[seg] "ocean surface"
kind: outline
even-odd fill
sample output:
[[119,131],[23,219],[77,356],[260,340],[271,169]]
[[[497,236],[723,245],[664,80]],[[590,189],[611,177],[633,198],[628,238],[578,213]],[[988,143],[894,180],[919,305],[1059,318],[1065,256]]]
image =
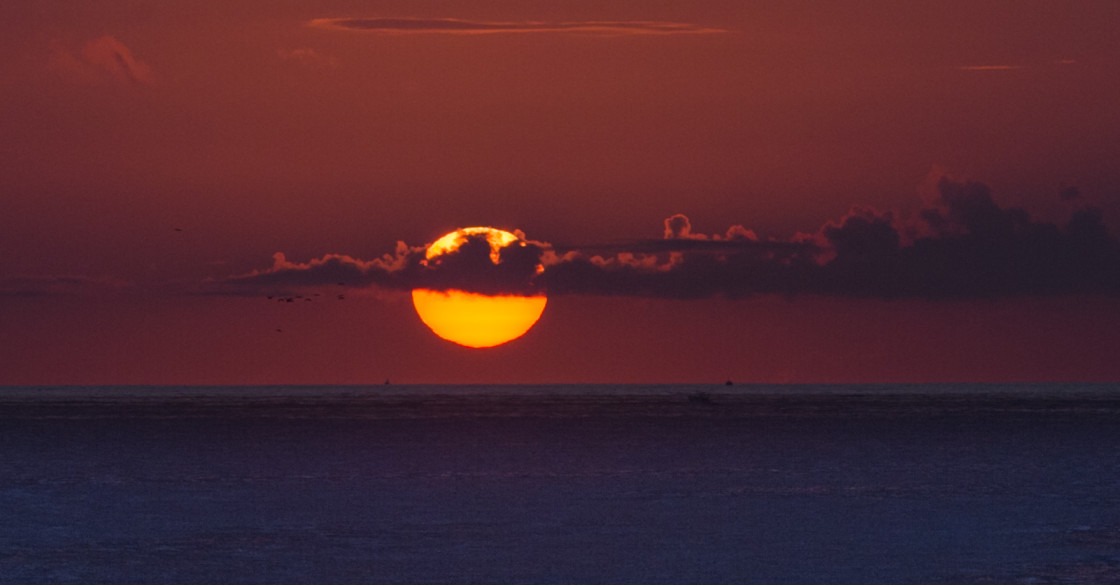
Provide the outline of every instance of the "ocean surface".
[[0,387],[0,583],[164,584],[234,583],[269,584],[867,584],[1120,584],[1120,385],[582,386],[192,387]]

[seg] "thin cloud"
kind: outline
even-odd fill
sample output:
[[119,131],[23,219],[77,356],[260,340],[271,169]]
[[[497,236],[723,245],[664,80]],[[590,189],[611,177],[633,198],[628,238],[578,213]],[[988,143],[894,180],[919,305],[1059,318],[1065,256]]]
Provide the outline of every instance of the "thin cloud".
[[960,71],[983,72],[1014,71],[1018,71],[1054,65],[1063,66],[1075,65],[1078,61],[1071,59],[1062,59],[1040,64],[1031,65],[1025,64],[978,64],[959,66],[955,68]]
[[52,64],[72,77],[81,81],[94,82],[108,79],[123,84],[148,84],[152,78],[152,70],[148,64],[135,58],[131,50],[124,44],[112,36],[104,36],[87,43],[78,51],[74,51],[57,42],[52,45]]
[[596,21],[550,22],[529,21],[513,22],[477,21],[447,18],[426,19],[418,18],[320,18],[309,21],[307,25],[315,28],[385,34],[445,34],[464,35],[530,33],[588,33],[612,35],[666,35],[689,34],[713,34],[729,32],[724,29],[700,26],[695,24],[653,21]]
[[1024,70],[1028,67],[1024,65],[969,65],[967,66],[962,66],[958,67],[958,70],[965,71],[1007,71]]
[[337,68],[339,64],[338,60],[334,57],[320,52],[311,48],[298,48],[293,50],[279,49],[277,52],[278,57],[285,62],[313,69],[330,69]]

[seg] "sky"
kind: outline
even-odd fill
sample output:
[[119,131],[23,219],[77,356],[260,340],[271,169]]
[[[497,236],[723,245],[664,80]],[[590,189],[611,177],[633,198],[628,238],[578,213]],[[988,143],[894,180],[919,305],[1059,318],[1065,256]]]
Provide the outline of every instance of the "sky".
[[[14,0],[0,9],[0,384],[253,384],[693,382],[1120,382],[1120,41],[1120,4],[1110,0],[901,3],[887,0],[711,1],[263,1]],[[434,336],[416,316],[407,292],[416,285],[549,295],[544,315],[525,337],[487,351],[460,347]],[[471,249],[435,272],[418,264],[427,243],[466,225],[520,230],[531,256],[472,272]]]

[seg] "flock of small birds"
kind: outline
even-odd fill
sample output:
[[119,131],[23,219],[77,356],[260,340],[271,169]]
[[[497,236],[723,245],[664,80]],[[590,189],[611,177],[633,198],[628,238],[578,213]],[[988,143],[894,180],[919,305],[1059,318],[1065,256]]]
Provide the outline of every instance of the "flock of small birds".
[[[279,295],[267,295],[265,299],[282,303],[294,303],[301,300],[305,302],[310,302],[323,296],[322,293],[313,293],[310,295],[293,295],[289,296]],[[339,293],[335,296],[338,301],[342,301],[346,298],[344,294]],[[276,332],[279,333],[283,333],[283,329],[277,327]],[[338,286],[345,286],[345,282],[338,282]]]
[[[299,295],[287,296],[267,295],[266,299],[284,303],[293,303],[298,300],[302,300],[306,302],[311,302],[317,297],[322,297],[321,293],[314,293],[309,296]],[[345,300],[345,296],[342,294],[337,294],[336,297],[339,301]],[[276,333],[282,333],[283,329],[277,328]]]
[[[283,303],[293,303],[301,300],[305,302],[310,302],[323,295],[320,293],[313,293],[307,296],[303,295],[293,295],[289,296],[275,295],[267,295],[267,300],[274,300]],[[345,300],[345,295],[340,293],[335,296],[338,301]],[[183,228],[179,227],[173,227],[173,232],[184,232]],[[345,286],[346,282],[338,282],[338,286]],[[277,328],[276,333],[282,333],[283,329]]]

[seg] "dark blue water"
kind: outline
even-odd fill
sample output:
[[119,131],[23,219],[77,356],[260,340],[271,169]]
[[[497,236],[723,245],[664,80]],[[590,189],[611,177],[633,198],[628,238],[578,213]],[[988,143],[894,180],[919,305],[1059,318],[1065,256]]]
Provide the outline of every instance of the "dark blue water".
[[494,583],[1025,584],[1120,583],[1120,387],[1075,386],[822,386],[717,387],[649,386],[213,388],[0,388],[0,583]]

